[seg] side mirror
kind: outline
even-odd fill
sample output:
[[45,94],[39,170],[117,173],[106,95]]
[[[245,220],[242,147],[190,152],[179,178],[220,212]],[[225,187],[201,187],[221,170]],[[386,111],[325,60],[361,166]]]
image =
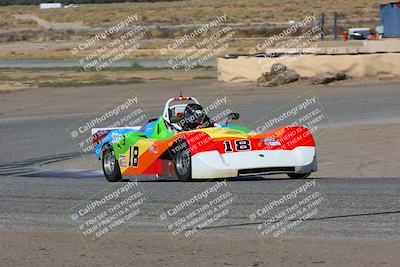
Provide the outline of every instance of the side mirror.
[[240,117],[239,113],[230,113],[228,116],[229,119],[232,120],[238,120]]

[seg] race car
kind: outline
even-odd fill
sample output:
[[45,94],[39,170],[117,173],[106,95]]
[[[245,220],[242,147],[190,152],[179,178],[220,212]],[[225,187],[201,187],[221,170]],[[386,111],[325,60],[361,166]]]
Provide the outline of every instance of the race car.
[[148,120],[141,126],[122,128],[92,128],[92,136],[97,158],[102,161],[103,172],[107,180],[111,182],[121,181],[124,177],[141,175],[154,176],[158,179],[167,178],[177,178],[181,181],[188,181],[195,179],[229,178],[240,176],[285,173],[291,178],[305,178],[317,170],[316,148],[312,134],[307,128],[300,126],[281,127],[264,133],[256,132],[230,122],[239,119],[239,113],[230,113],[223,122],[216,123],[194,97],[180,97],[170,98],[166,103],[162,115]]

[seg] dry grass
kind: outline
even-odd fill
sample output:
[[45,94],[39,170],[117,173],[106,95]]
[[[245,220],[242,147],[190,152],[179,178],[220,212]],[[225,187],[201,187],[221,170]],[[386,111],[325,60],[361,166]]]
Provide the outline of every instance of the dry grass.
[[196,69],[189,72],[173,71],[169,69],[135,70],[124,68],[117,69],[98,72],[94,71],[85,71],[75,68],[60,69],[0,69],[0,93],[39,87],[70,87],[94,85],[126,84],[133,83],[139,83],[148,82],[154,80],[184,80],[208,78],[216,78],[216,73],[215,69]]
[[[37,43],[27,42],[12,43],[8,43],[0,48],[0,59],[5,60],[36,59],[73,59],[78,60],[94,52],[94,50],[88,50],[79,54],[79,58],[73,57],[71,52],[71,48],[76,46],[76,43],[72,42],[56,42],[49,41]],[[182,49],[178,49],[172,50],[162,56],[160,53],[160,47],[166,47],[166,44],[174,40],[162,39],[149,39],[142,42],[140,48],[124,58],[161,58],[168,59],[183,51]],[[236,53],[248,53],[249,49],[264,40],[263,38],[244,38],[242,39],[234,39],[229,42],[229,47],[223,51],[223,54]],[[342,41],[330,41],[318,42],[318,47],[362,46],[362,41],[356,40],[344,42]]]
[[[58,50],[51,50],[51,44],[49,44],[50,48],[47,50],[36,50],[34,47],[32,50],[18,51],[0,51],[0,59],[8,60],[27,59],[64,59],[73,58],[71,53],[68,48],[62,51]],[[137,57],[150,58],[157,58],[160,54],[158,49],[141,49],[136,51],[127,57],[125,58],[133,58]],[[89,54],[93,52],[93,50],[89,50],[84,53],[82,53],[82,57]]]
[[32,13],[43,19],[53,22],[65,22],[97,27],[111,25],[132,14],[138,14],[144,23],[150,25],[165,25],[192,24],[205,23],[222,14],[227,14],[232,23],[286,22],[290,20],[298,20],[314,12],[318,14],[323,11],[330,15],[335,11],[339,12],[344,19],[353,21],[371,19],[379,20],[379,5],[382,0],[355,0],[351,1],[341,0],[302,0],[298,1],[278,0],[267,1],[263,0],[239,0],[235,1],[227,0],[216,1],[212,0],[194,0],[185,2],[139,3],[131,3],[92,5],[82,5],[78,8],[45,10],[41,10],[36,6],[16,6],[0,7],[0,24],[14,25],[24,22],[17,22],[11,15]]
[[[217,16],[223,14],[227,15],[231,23],[249,24],[245,26],[233,26],[238,33],[230,44],[230,49],[225,53],[247,53],[248,49],[258,43],[257,39],[247,37],[265,38],[265,33],[270,32],[274,26],[259,26],[249,25],[253,23],[260,23],[271,25],[286,23],[291,20],[299,20],[313,13],[320,14],[323,10],[327,15],[327,24],[332,23],[333,11],[338,11],[341,15],[340,24],[351,22],[355,26],[375,26],[379,20],[379,5],[382,0],[355,0],[351,1],[339,0],[302,0],[298,1],[280,0],[233,0],[194,0],[182,2],[183,1],[156,3],[131,3],[87,5],[82,5],[77,8],[63,9],[41,10],[36,6],[14,6],[0,7],[0,42],[4,44],[0,50],[0,59],[18,59],[35,58],[39,59],[66,58],[71,58],[70,49],[95,33],[72,31],[63,31],[47,30],[38,26],[35,21],[27,20],[17,20],[11,15],[22,14],[33,14],[45,20],[56,23],[71,23],[98,28],[104,28],[118,23],[130,15],[137,14],[144,25],[146,25],[151,39],[143,41],[140,49],[134,52],[130,57],[160,57],[159,49],[176,38],[198,26],[192,26],[208,22]],[[62,47],[54,47],[52,42],[62,41],[69,44]],[[11,49],[5,49],[7,44],[13,44],[24,43],[25,47],[15,46]],[[39,49],[36,45],[31,47],[30,43],[44,43],[49,44]],[[164,57],[170,57],[174,54],[168,54]],[[173,28],[174,24],[181,27]],[[248,27],[243,30],[239,27]],[[175,55],[179,50],[174,50]]]

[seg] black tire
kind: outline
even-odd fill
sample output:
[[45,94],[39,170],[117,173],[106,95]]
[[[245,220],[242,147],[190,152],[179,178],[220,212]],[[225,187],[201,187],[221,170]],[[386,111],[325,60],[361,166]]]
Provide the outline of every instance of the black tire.
[[175,151],[174,156],[175,168],[178,179],[183,182],[191,181],[192,177],[191,158],[190,149],[185,141],[181,141],[178,145],[175,146],[176,153]]
[[116,160],[114,152],[112,147],[108,145],[104,149],[102,157],[102,162],[103,172],[106,178],[109,182],[117,182],[122,180],[122,177],[119,165],[117,160]]
[[311,173],[287,173],[288,176],[293,179],[304,179],[311,175]]

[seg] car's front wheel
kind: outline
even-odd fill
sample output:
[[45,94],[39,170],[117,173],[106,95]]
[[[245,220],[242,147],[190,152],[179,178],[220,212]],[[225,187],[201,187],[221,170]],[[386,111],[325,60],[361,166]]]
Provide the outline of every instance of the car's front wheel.
[[177,146],[178,150],[175,154],[174,158],[175,162],[175,168],[177,176],[180,181],[190,181],[191,179],[191,158],[190,149],[187,144],[186,142],[182,142],[181,144]]
[[293,179],[302,179],[306,178],[312,174],[310,173],[287,173],[288,176]]
[[102,161],[103,172],[106,178],[109,182],[117,182],[121,180],[122,178],[118,162],[116,159],[115,154],[112,147],[108,145],[109,146],[106,146],[103,152]]

